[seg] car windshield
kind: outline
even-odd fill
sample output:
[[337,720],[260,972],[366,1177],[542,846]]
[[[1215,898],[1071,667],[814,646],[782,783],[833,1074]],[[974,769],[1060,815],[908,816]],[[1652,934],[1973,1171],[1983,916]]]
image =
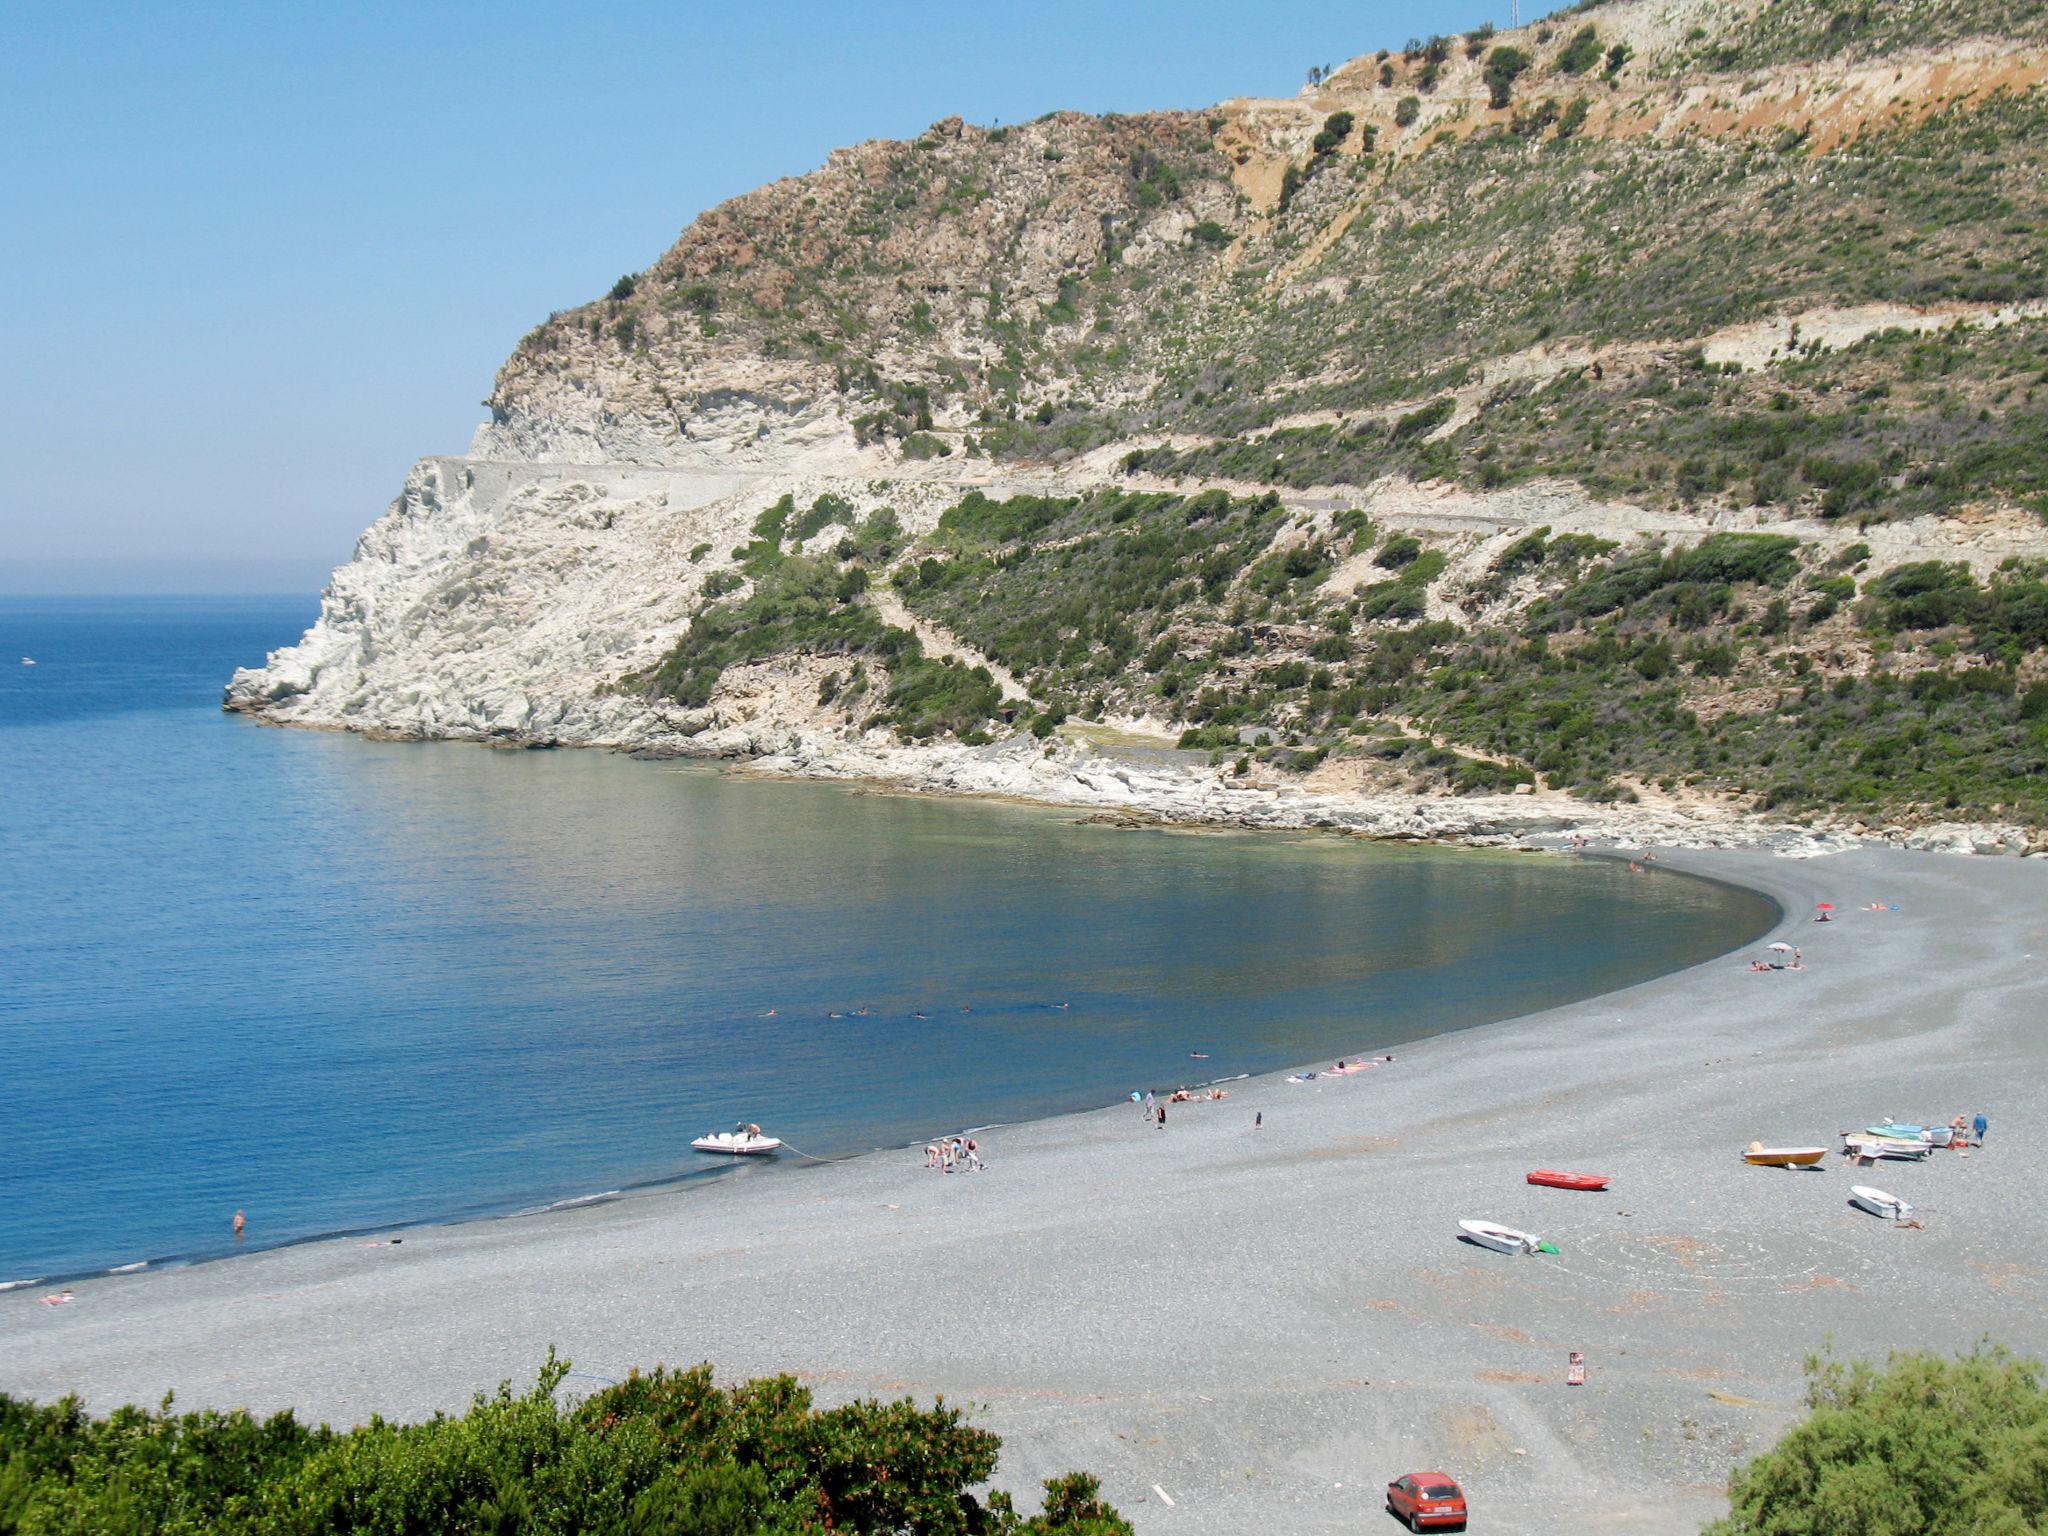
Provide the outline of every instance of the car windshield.
[[1434,1483],[1423,1486],[1420,1491],[1423,1497],[1434,1499],[1456,1498],[1459,1494],[1456,1485],[1448,1483]]

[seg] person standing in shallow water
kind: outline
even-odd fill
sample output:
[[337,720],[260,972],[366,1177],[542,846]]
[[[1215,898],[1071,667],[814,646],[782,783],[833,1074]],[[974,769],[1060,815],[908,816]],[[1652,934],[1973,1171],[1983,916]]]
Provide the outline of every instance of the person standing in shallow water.
[[233,1234],[236,1240],[240,1242],[244,1237],[246,1222],[244,1212],[240,1209],[236,1209],[232,1221]]

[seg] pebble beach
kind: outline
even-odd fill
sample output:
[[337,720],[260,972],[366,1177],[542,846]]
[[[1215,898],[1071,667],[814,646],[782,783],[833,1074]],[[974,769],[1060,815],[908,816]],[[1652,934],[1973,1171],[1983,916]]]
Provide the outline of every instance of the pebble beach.
[[[933,1173],[918,1146],[830,1164],[736,1169],[732,1178],[538,1215],[311,1243],[183,1269],[80,1281],[62,1306],[45,1287],[0,1294],[0,1391],[44,1400],[75,1391],[97,1412],[127,1401],[280,1409],[339,1423],[460,1408],[475,1391],[530,1383],[551,1345],[575,1363],[569,1391],[659,1363],[713,1362],[724,1377],[794,1372],[827,1404],[858,1396],[943,1396],[1004,1437],[1000,1482],[1028,1495],[1046,1475],[1085,1468],[1141,1533],[1377,1530],[1386,1479],[1438,1467],[1465,1483],[1477,1532],[1591,1530],[1690,1533],[1721,1511],[1727,1473],[1799,1417],[1806,1356],[1965,1349],[1986,1336],[2035,1355],[2047,1348],[2048,1238],[2026,1214],[2027,1139],[2043,1108],[2040,964],[2048,955],[2048,864],[1862,848],[1807,860],[1750,851],[1666,851],[1641,878],[1696,874],[1765,892],[1785,910],[1778,930],[1743,952],[1577,1005],[1394,1047],[1395,1061],[1354,1076],[1248,1079],[1219,1102],[1175,1105],[1161,1130],[1130,1104],[978,1133],[986,1172]],[[1985,1148],[1855,1171],[1833,1154],[1818,1171],[1751,1168],[1740,1157],[1748,1142],[1836,1146],[1838,1130],[1985,1111]],[[1538,1232],[1560,1252],[1516,1258],[1457,1241],[1464,1216]],[[1920,1227],[1892,1226],[1846,1203],[1860,1181],[1913,1201]],[[1545,1166],[1611,1174],[1602,1194],[1532,1188],[1524,1173]],[[1770,939],[1800,946],[1803,970],[1750,970]],[[1564,1385],[1571,1350],[1587,1356],[1587,1384]]]

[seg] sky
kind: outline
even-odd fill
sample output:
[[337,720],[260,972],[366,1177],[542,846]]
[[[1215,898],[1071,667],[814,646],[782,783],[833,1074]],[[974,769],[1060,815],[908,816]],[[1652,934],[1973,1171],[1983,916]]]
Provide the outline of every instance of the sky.
[[653,262],[698,212],[761,183],[816,167],[837,144],[906,136],[951,113],[991,126],[1065,108],[1096,112],[1200,107],[1236,95],[1292,95],[1309,68],[1508,15],[1495,0],[1016,3],[565,3],[100,4],[0,5],[0,593],[313,592],[395,494],[416,457],[464,451],[499,363],[528,328]]

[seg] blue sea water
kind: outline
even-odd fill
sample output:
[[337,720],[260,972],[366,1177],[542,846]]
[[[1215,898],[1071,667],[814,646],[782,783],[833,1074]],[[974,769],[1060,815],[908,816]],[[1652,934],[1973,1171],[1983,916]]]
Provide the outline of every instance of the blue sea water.
[[229,1216],[246,1209],[253,1243],[516,1209],[705,1173],[689,1138],[747,1117],[820,1156],[917,1141],[941,1131],[1098,1105],[1124,1094],[1355,1053],[1608,990],[1729,950],[1775,918],[1765,899],[1665,873],[1639,878],[1604,863],[1264,835],[1115,830],[1051,809],[885,796],[586,752],[513,753],[263,728],[217,708],[229,672],[296,638],[315,610],[311,599],[15,599],[0,599],[0,1282],[229,1252]]

